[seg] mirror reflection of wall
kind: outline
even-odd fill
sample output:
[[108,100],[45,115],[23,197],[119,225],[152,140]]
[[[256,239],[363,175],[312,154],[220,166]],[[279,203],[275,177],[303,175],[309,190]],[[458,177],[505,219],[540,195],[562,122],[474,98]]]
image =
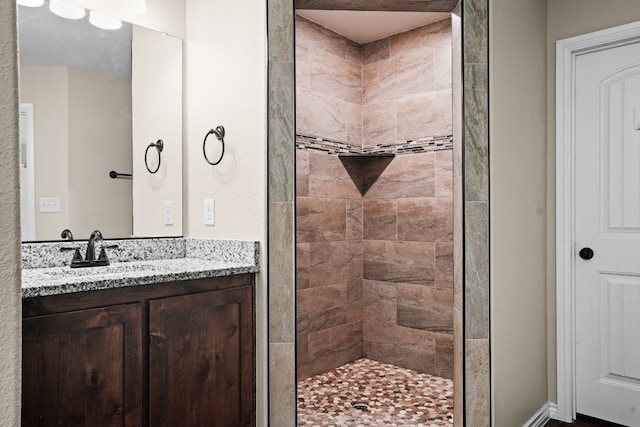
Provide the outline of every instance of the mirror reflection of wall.
[[[20,97],[22,115],[32,114],[33,154],[29,147],[29,139],[21,134],[23,197],[29,197],[28,176],[32,174],[32,199],[22,200],[23,240],[60,240],[61,230],[70,229],[76,239],[86,239],[94,229],[100,229],[106,238],[125,238],[135,236],[177,236],[182,234],[181,219],[181,154],[182,106],[181,40],[155,33],[155,37],[147,38],[138,44],[151,43],[147,49],[180,60],[179,72],[164,76],[169,80],[154,79],[157,85],[132,97],[132,77],[144,80],[144,74],[132,72],[132,38],[137,28],[125,22],[117,29],[100,29],[89,22],[89,12],[81,19],[66,19],[52,13],[46,3],[41,7],[19,7]],[[141,163],[144,171],[143,157],[137,156],[132,137],[137,134],[137,145],[143,145],[163,137],[177,152],[163,158],[163,175],[162,182],[151,181],[133,164]],[[161,99],[165,86],[173,94],[178,87],[179,95],[171,97],[171,123],[179,130],[168,135],[166,129],[155,130],[148,120],[132,121],[132,109],[161,108],[154,93]],[[139,231],[134,228],[133,190],[136,186],[136,201],[152,213],[141,218],[142,224],[152,224]],[[164,201],[171,201],[173,205],[173,220],[167,224],[164,220]],[[109,176],[110,170],[130,175],[137,168],[139,177],[114,179]],[[155,61],[151,56],[143,61]]]

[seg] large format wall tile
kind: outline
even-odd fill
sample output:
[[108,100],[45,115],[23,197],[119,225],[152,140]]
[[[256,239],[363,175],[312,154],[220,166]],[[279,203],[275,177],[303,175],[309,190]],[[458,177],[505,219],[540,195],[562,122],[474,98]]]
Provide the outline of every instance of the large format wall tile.
[[363,201],[363,215],[364,221],[363,234],[363,238],[367,240],[397,240],[397,201],[392,199],[368,199]]
[[361,242],[357,241],[333,241],[331,242],[311,243],[310,248],[309,287],[316,287],[339,283],[346,283],[353,279],[362,279],[362,273],[363,251]]
[[363,315],[364,319],[370,321],[396,324],[397,320],[397,295],[396,284],[392,282],[384,282],[364,279],[362,283],[362,291],[363,297],[362,301],[363,307]]
[[296,229],[297,242],[303,243],[323,241],[344,240],[346,231],[346,204],[345,200],[339,199],[324,199],[298,198],[296,215],[297,221],[297,231]]
[[439,91],[433,91],[422,95],[404,98],[398,101],[397,112],[397,138],[403,140],[415,138],[418,135],[450,135],[452,132],[452,101],[450,88]]
[[364,185],[368,190],[365,195],[365,198],[397,198],[420,197],[430,197],[434,195],[435,191],[435,156],[433,152],[428,153],[396,156],[389,164],[381,175],[369,173],[369,169],[365,169],[364,176]]
[[436,344],[433,335],[426,331],[404,327],[387,323],[365,321],[363,323],[363,350],[364,356],[381,362],[393,364],[422,372],[435,372]]
[[309,279],[310,257],[310,243],[296,243],[296,290],[300,290],[305,289],[309,287]]
[[306,289],[297,291],[297,316],[298,334],[308,334],[341,325],[346,323],[347,301],[347,288],[346,283],[336,285],[332,285]]
[[335,156],[331,156],[321,153],[309,152],[309,196],[316,198],[353,199],[360,199],[360,192],[356,184],[345,168],[340,160]]
[[362,100],[362,76],[361,65],[347,59],[338,57],[322,50],[314,49],[309,52],[309,60],[310,86],[311,90],[321,92],[327,95],[336,97],[355,104],[361,104]]
[[449,242],[453,240],[453,201],[451,197],[432,197],[428,198],[402,199],[398,200],[398,239],[408,241],[445,242]]
[[435,196],[440,197],[451,197],[453,193],[453,150],[436,151],[435,170]]
[[425,242],[401,242],[383,241],[363,241],[364,253],[364,278],[373,280],[426,285],[433,285],[435,278],[435,243]]
[[453,289],[454,281],[454,244],[451,242],[438,242],[436,245],[435,266],[436,270],[435,285],[439,289],[449,288]]
[[402,326],[418,329],[451,334],[453,330],[453,293],[452,289],[444,289],[444,290],[422,286],[403,284],[397,284],[397,323]]
[[309,196],[309,152],[302,150],[296,150],[296,196],[303,197]]
[[362,116],[363,122],[363,145],[372,145],[386,143],[397,140],[396,129],[396,101],[382,101],[380,102],[363,104],[363,112]]
[[359,199],[351,199],[347,201],[346,235],[347,240],[356,240],[361,241],[363,237],[363,202]]
[[325,138],[344,142],[360,148],[362,140],[362,106],[320,93],[300,89],[297,93],[296,120],[297,133],[312,135],[321,135]]
[[333,368],[362,357],[362,322],[358,321],[310,334],[308,339],[309,351],[309,374],[312,375],[325,372]]

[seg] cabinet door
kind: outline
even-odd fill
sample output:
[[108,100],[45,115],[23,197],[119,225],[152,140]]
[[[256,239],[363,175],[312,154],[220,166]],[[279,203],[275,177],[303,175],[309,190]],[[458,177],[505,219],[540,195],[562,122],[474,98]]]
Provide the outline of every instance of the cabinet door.
[[23,320],[22,414],[22,425],[27,426],[123,426],[132,427],[141,425],[142,382],[141,377],[141,318],[142,312],[140,304],[129,304],[27,318]]
[[187,427],[204,426],[245,426],[254,425],[254,370],[252,293],[250,286],[168,298],[150,301],[150,410],[149,421],[151,426],[183,426]]

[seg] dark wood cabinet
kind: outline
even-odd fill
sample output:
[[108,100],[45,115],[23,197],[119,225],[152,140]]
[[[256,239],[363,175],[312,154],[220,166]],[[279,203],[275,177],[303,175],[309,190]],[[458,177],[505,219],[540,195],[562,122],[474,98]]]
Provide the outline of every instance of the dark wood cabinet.
[[230,289],[150,301],[150,329],[151,343],[149,355],[150,365],[150,426],[248,426],[252,424],[253,393],[247,391],[251,390],[252,345],[250,341],[252,325],[251,295],[248,289]]
[[255,373],[253,291],[253,274],[54,296],[23,299],[23,369],[22,424],[26,426],[242,426],[255,426]]
[[43,426],[47,425],[66,426],[141,426],[142,386],[141,375],[142,356],[141,347],[141,320],[142,312],[140,304],[130,304],[48,315],[25,319],[23,323],[23,372],[28,374],[23,376],[22,423],[26,426]]

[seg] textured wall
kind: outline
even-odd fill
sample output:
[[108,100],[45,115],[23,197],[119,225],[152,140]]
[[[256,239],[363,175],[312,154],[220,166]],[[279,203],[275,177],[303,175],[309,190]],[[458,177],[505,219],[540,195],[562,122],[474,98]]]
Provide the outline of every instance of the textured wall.
[[[491,356],[493,399],[493,421],[496,426],[523,425],[548,401],[546,370],[546,283],[545,265],[546,257],[545,174],[546,90],[545,71],[546,39],[545,35],[546,5],[538,0],[491,0],[490,5],[490,95],[490,166],[491,292]],[[474,334],[485,333],[479,329]],[[526,133],[522,126],[526,121]]]
[[16,426],[20,425],[21,330],[20,261],[18,155],[18,72],[16,18],[16,2],[12,0],[0,0],[0,142],[2,155],[0,157],[0,233],[3,243],[0,247],[0,276],[2,280],[0,287],[0,355],[0,423],[4,426]]

